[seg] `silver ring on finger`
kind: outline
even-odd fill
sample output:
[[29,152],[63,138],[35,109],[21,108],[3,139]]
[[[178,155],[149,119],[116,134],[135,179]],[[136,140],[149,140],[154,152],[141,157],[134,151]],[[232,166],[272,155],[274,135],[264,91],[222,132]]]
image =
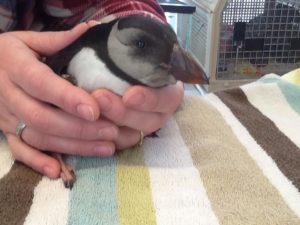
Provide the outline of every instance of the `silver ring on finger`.
[[138,143],[138,146],[142,146],[143,145],[144,135],[143,131],[140,130],[140,139]]
[[16,131],[16,135],[19,139],[23,141],[22,136],[22,134],[27,125],[22,121],[19,121],[18,125],[17,123]]

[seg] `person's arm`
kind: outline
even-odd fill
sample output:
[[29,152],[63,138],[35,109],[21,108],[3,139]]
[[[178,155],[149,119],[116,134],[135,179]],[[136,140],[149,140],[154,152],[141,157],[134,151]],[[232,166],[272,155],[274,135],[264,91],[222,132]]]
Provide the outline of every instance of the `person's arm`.
[[10,1],[0,0],[0,22],[1,20],[0,27],[0,33],[5,32],[11,30],[15,27],[16,23],[16,16],[14,12],[15,10],[15,1]]

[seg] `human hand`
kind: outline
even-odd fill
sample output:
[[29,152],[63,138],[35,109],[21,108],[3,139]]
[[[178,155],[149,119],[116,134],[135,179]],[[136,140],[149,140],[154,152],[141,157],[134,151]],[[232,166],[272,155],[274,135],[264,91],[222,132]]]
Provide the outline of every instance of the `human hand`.
[[[118,128],[108,121],[102,120],[97,120],[100,114],[98,104],[90,94],[72,85],[55,74],[44,64],[40,61],[42,56],[50,55],[66,46],[77,38],[90,27],[86,24],[80,24],[70,31],[62,32],[8,32],[0,35],[0,128],[6,136],[14,157],[36,170],[50,177],[59,177],[60,166],[56,160],[43,152],[45,150],[69,154],[92,155],[104,156],[113,154],[115,147],[112,141],[118,136]],[[22,134],[23,141],[16,137],[15,130],[19,121],[23,121],[28,125]]]
[[97,90],[92,94],[97,100],[101,109],[101,114],[114,123],[119,125],[119,135],[115,142],[117,149],[123,149],[134,145],[140,141],[140,130],[146,135],[156,131],[164,126],[166,122],[180,105],[183,97],[183,86],[182,82],[178,81],[177,84],[158,89],[154,89],[141,86],[134,86],[128,89],[122,97],[118,96],[107,90],[101,89]]

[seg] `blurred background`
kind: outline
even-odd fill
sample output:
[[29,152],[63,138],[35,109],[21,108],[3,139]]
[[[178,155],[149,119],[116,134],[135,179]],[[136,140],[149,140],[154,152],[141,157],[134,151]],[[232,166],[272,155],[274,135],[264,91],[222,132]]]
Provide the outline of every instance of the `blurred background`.
[[182,0],[164,0],[160,2],[165,11],[169,22],[177,33],[182,46],[186,48],[198,61],[202,66],[210,80],[210,85],[199,88],[205,91],[213,91],[225,89],[233,87],[253,81],[268,73],[273,73],[281,75],[300,67],[300,0]]

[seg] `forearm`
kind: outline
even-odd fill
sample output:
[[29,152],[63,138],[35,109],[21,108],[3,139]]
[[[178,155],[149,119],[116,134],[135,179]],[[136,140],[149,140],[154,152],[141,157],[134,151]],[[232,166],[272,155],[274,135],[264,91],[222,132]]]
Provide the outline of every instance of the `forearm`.
[[55,28],[51,27],[51,29],[58,30],[72,27],[76,24],[81,21],[88,21],[92,20],[101,21],[108,21],[114,18],[118,18],[120,17],[140,14],[152,17],[157,19],[163,22],[167,22],[166,21],[164,13],[162,9],[156,0],[135,0],[125,1],[121,0],[99,1],[91,1],[88,3],[79,3],[78,1],[71,4],[70,1],[65,0],[63,6],[59,6],[53,1],[47,1],[44,6],[44,8],[47,14],[55,18],[61,17],[61,21],[57,24]]
[[15,9],[15,1],[12,1],[0,0],[0,33],[5,32],[11,30],[15,27],[16,22]]
[[[0,33],[17,29],[20,30],[25,30],[32,29],[32,26],[36,20],[43,25],[43,30],[65,30],[70,28],[83,21],[95,20],[98,21],[104,20],[108,17],[113,18],[125,16],[141,14],[153,17],[163,22],[166,21],[163,11],[156,0],[135,0],[125,1],[121,0],[99,1],[93,1],[55,0],[48,0],[43,2],[43,4],[39,4],[34,0],[30,0],[20,3],[14,0],[8,1],[0,0]],[[22,8],[24,9],[20,15],[18,9],[21,8],[19,4],[23,4]],[[42,12],[37,19],[36,17],[35,12]]]

